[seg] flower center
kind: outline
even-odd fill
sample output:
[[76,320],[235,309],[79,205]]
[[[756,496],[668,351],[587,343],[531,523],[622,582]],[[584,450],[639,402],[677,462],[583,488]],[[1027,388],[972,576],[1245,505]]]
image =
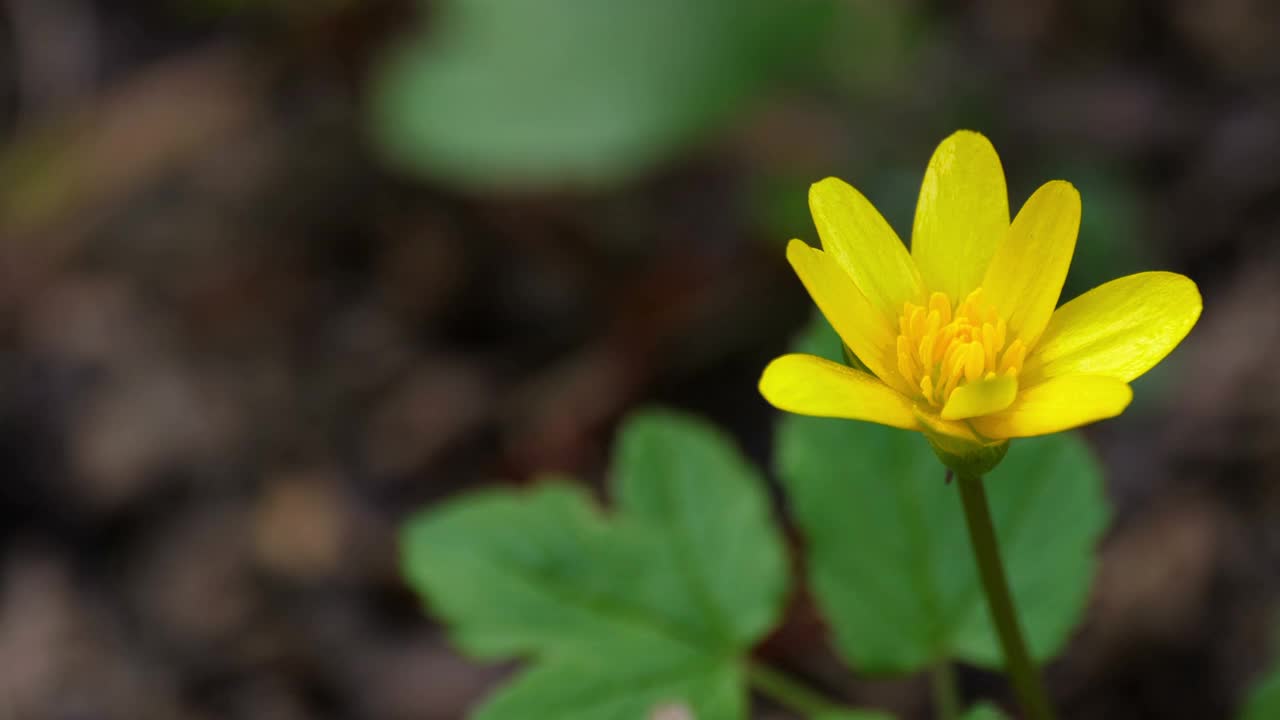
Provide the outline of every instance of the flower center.
[[918,389],[922,400],[939,409],[944,406],[955,388],[966,383],[993,378],[1003,374],[1015,376],[1021,371],[1027,348],[1018,338],[1006,345],[1007,323],[983,297],[982,288],[977,288],[955,306],[945,293],[932,292],[925,307],[906,302],[899,323],[900,334],[897,339],[897,356],[898,370],[907,383]]

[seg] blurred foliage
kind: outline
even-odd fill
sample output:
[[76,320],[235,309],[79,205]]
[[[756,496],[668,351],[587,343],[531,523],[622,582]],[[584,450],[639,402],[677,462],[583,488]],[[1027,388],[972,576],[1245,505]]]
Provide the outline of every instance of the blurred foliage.
[[909,93],[914,71],[921,60],[921,50],[929,35],[931,17],[912,2],[882,2],[878,0],[844,0],[838,4],[832,23],[839,41],[831,43],[828,54],[833,80],[854,97],[861,99],[899,95]]
[[982,703],[975,706],[963,715],[961,720],[1004,720],[1008,717],[992,704],[986,703]]
[[454,639],[466,651],[483,658],[532,657],[537,664],[476,712],[476,718],[524,720],[645,716],[666,701],[685,701],[700,719],[739,718],[745,714],[744,654],[779,618],[788,578],[785,557],[761,478],[721,433],[695,420],[669,413],[651,412],[634,417],[621,431],[611,473],[617,514],[603,518],[580,488],[550,480],[527,492],[497,491],[467,497],[423,514],[407,526],[404,536],[404,572],[433,608],[452,625]]
[[1259,681],[1250,692],[1249,696],[1238,716],[1239,720],[1273,720],[1280,717],[1280,668],[1276,668]]
[[700,0],[652,0],[643,3],[590,0],[545,0],[535,3],[512,3],[507,0],[451,0],[440,3],[433,27],[389,53],[376,71],[369,115],[374,139],[393,163],[413,171],[467,185],[535,186],[608,181],[628,176],[666,158],[733,113],[801,55],[814,52],[813,40],[831,10],[827,0]]
[[1105,282],[1127,275],[1151,269],[1151,263],[1143,251],[1142,225],[1140,213],[1141,199],[1138,191],[1131,181],[1120,173],[1104,169],[1097,165],[1077,163],[1059,164],[1050,175],[1064,178],[1076,185],[1081,194],[1082,207],[1081,224],[1074,255],[1061,297],[1063,303]]
[[813,716],[810,720],[894,720],[892,715],[874,711],[836,711]]
[[[1001,655],[987,612],[954,486],[943,485],[943,471],[925,441],[916,434],[867,423],[786,415],[776,437],[777,464],[795,516],[808,541],[810,584],[832,627],[839,650],[862,672],[905,673],[924,669],[942,660],[959,659],[990,668],[1001,667]],[[1014,593],[1033,654],[1042,660],[1055,656],[1081,618],[1095,569],[1094,550],[1109,517],[1099,467],[1082,442],[1070,433],[1012,442],[1007,458],[986,480],[993,516]],[[817,317],[798,348],[839,362],[840,342],[824,319]]]
[[751,178],[752,182],[749,188],[751,199],[748,205],[754,222],[760,229],[759,238],[781,257],[785,251],[785,247],[791,238],[815,238],[807,197],[810,184],[818,179],[786,175],[761,174]]

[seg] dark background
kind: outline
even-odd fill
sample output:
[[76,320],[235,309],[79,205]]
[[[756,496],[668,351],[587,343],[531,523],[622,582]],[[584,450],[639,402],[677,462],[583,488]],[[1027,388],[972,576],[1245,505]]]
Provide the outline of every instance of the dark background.
[[[450,26],[435,21],[445,2],[0,0],[0,717],[78,719],[345,718],[454,719],[507,672],[458,657],[396,576],[395,527],[409,512],[484,483],[521,482],[548,468],[599,481],[613,427],[630,408],[653,401],[691,409],[724,424],[765,464],[774,413],[754,391],[759,372],[809,316],[809,302],[782,257],[787,238],[815,236],[804,203],[809,182],[837,174],[864,190],[906,237],[920,177],[934,145],[959,126],[984,131],[1002,154],[1015,210],[1040,181],[1063,177],[1081,188],[1085,221],[1065,297],[1141,268],[1183,271],[1201,284],[1206,312],[1182,348],[1137,385],[1133,408],[1086,433],[1104,462],[1115,513],[1086,621],[1048,678],[1067,718],[1228,718],[1271,657],[1280,546],[1280,5],[1264,0],[902,2],[845,1],[759,73],[764,80],[656,151],[603,177],[476,177],[403,156],[382,140],[370,110],[388,52],[406,42],[438,42]],[[834,658],[812,607],[801,597],[760,653],[835,696],[921,718],[929,713],[923,681],[854,679]],[[999,679],[967,670],[960,677],[969,696],[1003,693]],[[760,700],[759,717],[788,717]]]

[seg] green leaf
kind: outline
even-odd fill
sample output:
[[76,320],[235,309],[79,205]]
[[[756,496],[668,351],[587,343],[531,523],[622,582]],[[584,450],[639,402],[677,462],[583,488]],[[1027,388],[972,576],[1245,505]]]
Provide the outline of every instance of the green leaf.
[[618,442],[613,460],[615,496],[622,512],[645,523],[669,542],[689,583],[689,597],[703,611],[707,627],[719,627],[724,641],[732,645],[758,637],[773,626],[786,589],[787,569],[782,544],[773,528],[770,505],[761,475],[737,452],[729,438],[713,428],[684,416],[666,412],[651,412],[632,419]]
[[845,711],[837,711],[825,713],[813,716],[811,720],[894,720],[893,716],[889,714],[877,711],[851,710]]
[[493,491],[464,498],[409,522],[404,539],[404,573],[413,587],[427,597],[436,613],[451,624],[456,643],[470,654],[486,659],[543,653],[570,656],[590,655],[602,635],[639,653],[676,653],[690,649],[681,637],[697,627],[698,618],[667,598],[678,595],[683,589],[670,573],[631,573],[617,577],[617,567],[658,564],[647,539],[630,527],[608,523],[591,505],[583,490],[559,483],[546,483],[529,492]]
[[981,703],[972,707],[962,716],[961,720],[1006,720],[1007,716],[997,707],[990,703]]
[[502,490],[474,494],[417,516],[406,525],[402,540],[404,575],[449,628],[458,647],[479,658],[527,658],[535,665],[476,711],[482,720],[531,720],[643,718],[655,709],[672,704],[686,704],[697,718],[740,718],[746,710],[742,656],[777,621],[786,587],[785,557],[760,478],[725,437],[698,421],[671,413],[653,412],[636,416],[621,432],[612,473],[619,509],[611,518],[600,513],[583,490],[561,481],[543,482],[526,491]]
[[1276,669],[1262,679],[1253,687],[1245,704],[1237,720],[1272,720],[1280,716],[1280,669]]
[[370,116],[374,138],[392,161],[425,174],[470,185],[528,186],[612,180],[658,161],[722,120],[769,81],[777,66],[815,45],[812,39],[830,8],[826,0],[698,0],[648,0],[641,2],[586,0],[450,0],[436,4],[431,34],[414,38],[387,56],[376,70]]
[[[949,657],[996,669],[1003,661],[987,612],[968,540],[956,485],[943,484],[944,470],[920,435],[867,423],[795,416],[784,417],[776,438],[778,468],[796,518],[807,540],[809,578],[817,600],[833,629],[838,649],[858,670],[907,674]],[[1072,434],[1014,441],[1005,460],[985,481],[1008,575],[1033,654],[1041,660],[1056,654],[1081,616],[1095,567],[1093,551],[1109,517],[1098,465],[1082,442]],[[823,321],[800,344],[807,349],[837,358],[840,343]]]
[[734,664],[726,662],[706,662],[687,665],[672,664],[667,667],[643,671],[627,666],[601,671],[600,664],[627,659],[606,652],[594,662],[562,662],[544,663],[525,673],[493,696],[474,712],[474,720],[554,719],[559,720],[647,720],[663,707],[685,706],[698,718],[739,718],[745,716],[741,675]]

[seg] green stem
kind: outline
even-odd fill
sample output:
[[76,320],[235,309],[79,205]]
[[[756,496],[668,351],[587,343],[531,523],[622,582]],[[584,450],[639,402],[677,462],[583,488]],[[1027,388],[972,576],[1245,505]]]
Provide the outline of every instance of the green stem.
[[807,717],[839,712],[846,709],[796,680],[773,668],[757,663],[751,663],[747,669],[749,682],[756,690],[785,707]]
[[958,483],[971,543],[973,548],[990,615],[998,635],[1005,659],[1006,669],[1015,693],[1029,720],[1053,720],[1054,716],[1043,685],[1026,645],[1009,588],[988,507],[982,477],[959,474]]
[[949,662],[942,660],[930,672],[936,718],[940,720],[956,720],[959,716],[960,705],[958,692],[953,668]]

